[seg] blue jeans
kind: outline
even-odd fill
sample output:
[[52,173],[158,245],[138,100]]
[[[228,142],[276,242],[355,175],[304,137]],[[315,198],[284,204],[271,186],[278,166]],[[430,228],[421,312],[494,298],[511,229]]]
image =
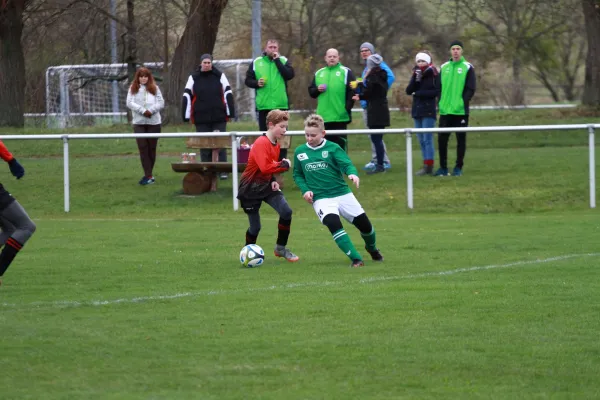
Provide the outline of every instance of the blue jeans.
[[[419,141],[423,158],[423,160],[434,160],[434,148],[433,133],[417,133],[417,137]],[[424,117],[420,118],[414,118],[415,128],[434,128],[436,120],[434,117]]]

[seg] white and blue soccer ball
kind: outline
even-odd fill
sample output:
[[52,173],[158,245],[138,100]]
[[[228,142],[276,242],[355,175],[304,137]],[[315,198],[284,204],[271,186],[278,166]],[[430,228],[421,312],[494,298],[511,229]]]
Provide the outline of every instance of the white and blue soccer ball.
[[262,248],[255,244],[250,244],[243,247],[240,253],[240,260],[241,264],[245,267],[252,268],[260,266],[264,263],[265,254]]

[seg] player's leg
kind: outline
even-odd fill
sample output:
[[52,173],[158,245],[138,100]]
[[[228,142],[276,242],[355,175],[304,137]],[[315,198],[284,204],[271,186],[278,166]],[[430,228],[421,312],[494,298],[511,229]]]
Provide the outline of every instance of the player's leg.
[[[346,152],[348,151],[347,139],[347,135],[330,135],[325,137],[327,140],[337,144]],[[342,130],[347,130],[347,123],[339,122],[327,122],[323,125],[325,125],[325,131]]]
[[[0,218],[3,230],[10,227],[14,228],[6,239],[5,244],[0,254],[0,279],[8,268],[18,253],[36,230],[36,225],[30,218],[22,206],[15,200],[0,212]],[[11,230],[8,228],[7,233]]]
[[[149,156],[149,144],[147,138],[136,138],[136,142],[142,167],[144,172],[144,176],[140,179],[139,184],[144,185],[151,183],[152,173],[152,165],[151,160]],[[148,129],[149,125],[133,125],[134,133],[139,134],[144,133],[148,133]]]
[[[447,176],[448,174],[447,160],[448,144],[450,133],[442,133],[441,131],[438,135],[438,147],[440,167],[434,175],[437,176]],[[450,117],[446,115],[441,115],[439,118],[439,128],[449,127],[449,121]]]
[[241,205],[245,213],[247,214],[249,223],[249,227],[246,232],[245,239],[245,244],[256,244],[257,238],[260,232],[261,228],[261,223],[259,211],[261,205],[261,201],[245,201],[241,200]]
[[[157,146],[158,142],[158,138],[147,138],[148,148],[148,155],[150,163],[150,175],[153,182],[155,179],[153,175],[153,169],[155,165],[156,160]],[[161,124],[155,125],[149,125],[148,133],[161,133]]]
[[[200,161],[203,162],[211,162],[212,160],[212,149],[200,149]],[[212,132],[212,124],[197,123],[195,124],[196,132]]]
[[268,128],[266,120],[267,114],[272,110],[259,110],[257,116],[258,121],[259,129],[261,132],[265,132],[269,129]]
[[314,202],[313,207],[320,220],[329,230],[336,244],[345,255],[352,260],[353,265],[358,261],[362,262],[362,256],[358,252],[344,229],[340,219],[338,207],[338,198],[332,198],[328,199],[321,199]]
[[[467,132],[456,132],[457,144],[457,155],[455,167],[452,174],[454,176],[461,176],[464,163],[464,159],[467,147],[466,140]],[[468,127],[468,121],[469,115],[465,116],[456,116],[455,126],[462,128]]]
[[365,244],[365,248],[374,261],[383,261],[383,257],[376,245],[376,234],[375,230],[361,205],[353,194],[350,193],[340,197],[340,212],[343,217],[354,225],[358,229]]
[[282,193],[280,192],[264,200],[268,204],[279,214],[278,229],[278,234],[274,251],[275,256],[282,257],[291,262],[295,262],[299,260],[299,257],[293,253],[286,247],[289,237],[292,219],[292,210]]

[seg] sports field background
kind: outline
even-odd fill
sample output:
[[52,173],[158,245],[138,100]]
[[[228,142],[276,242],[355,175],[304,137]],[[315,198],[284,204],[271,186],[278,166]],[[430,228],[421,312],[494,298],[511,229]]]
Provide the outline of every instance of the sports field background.
[[[393,166],[390,172],[369,177],[361,172],[361,187],[355,192],[374,224],[385,262],[354,270],[288,177],[285,193],[294,211],[290,248],[302,258],[295,265],[271,257],[276,231],[276,214],[265,206],[259,243],[268,254],[264,265],[255,269],[240,268],[237,258],[248,222],[243,213],[231,211],[231,180],[220,182],[219,192],[196,197],[181,196],[181,175],[169,170],[183,148],[182,139],[161,140],[155,185],[141,187],[136,183],[141,175],[134,140],[71,141],[71,213],[63,213],[62,144],[58,141],[5,141],[26,169],[25,179],[14,181],[6,166],[1,182],[23,204],[39,228],[5,275],[0,292],[0,385],[3,399],[260,399],[521,398],[579,399],[600,397],[600,348],[598,341],[600,302],[600,220],[597,209],[589,209],[587,132],[542,132],[470,135],[463,178],[415,178],[415,210],[407,210],[404,137],[385,136]],[[597,122],[595,116],[530,110],[523,112],[474,112],[473,125]],[[359,169],[369,160],[367,138],[351,137],[351,157]],[[364,252],[357,230],[345,224],[356,246]],[[407,117],[397,118],[395,127],[410,127]],[[450,142],[450,162],[454,161],[455,137]],[[421,156],[414,142],[415,169]]]

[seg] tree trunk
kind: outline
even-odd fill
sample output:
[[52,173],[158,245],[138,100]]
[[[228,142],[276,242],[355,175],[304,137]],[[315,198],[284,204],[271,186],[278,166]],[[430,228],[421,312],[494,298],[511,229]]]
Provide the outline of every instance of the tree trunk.
[[180,105],[186,81],[188,77],[200,63],[200,56],[205,53],[213,53],[221,16],[229,0],[191,0],[189,17],[183,34],[175,50],[165,87],[167,108],[165,112],[168,121],[181,121]]
[[127,20],[128,24],[127,31],[127,45],[128,53],[126,58],[129,82],[133,82],[137,67],[137,32],[135,23],[134,4],[134,0],[127,0]]
[[0,3],[0,127],[24,127],[24,121],[25,63],[21,39],[23,30],[23,23],[22,18],[26,2],[22,0],[14,0]]
[[596,0],[582,0],[583,10],[584,12],[588,46],[588,53],[586,59],[586,64],[584,88],[582,99],[582,104],[595,107],[600,106],[600,14],[600,1]]
[[523,88],[523,84],[521,74],[521,67],[522,67],[520,58],[518,56],[514,56],[512,60],[512,65],[513,79],[510,96],[510,105],[523,105],[525,102],[525,97]]

